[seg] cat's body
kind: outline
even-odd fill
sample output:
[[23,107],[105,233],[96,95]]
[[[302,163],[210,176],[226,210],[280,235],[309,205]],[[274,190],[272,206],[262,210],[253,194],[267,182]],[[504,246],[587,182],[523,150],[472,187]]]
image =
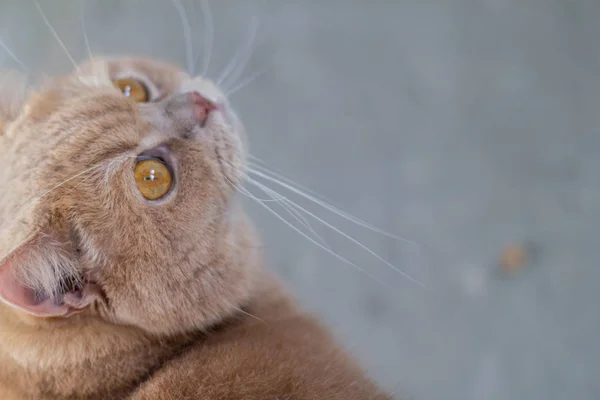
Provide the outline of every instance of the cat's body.
[[[244,159],[243,130],[220,90],[207,80],[190,77],[175,68],[155,62],[121,59],[96,61],[82,67],[69,76],[58,79],[30,96],[22,96],[17,78],[10,90],[0,86],[0,149],[2,189],[0,195],[0,299],[0,399],[387,399],[317,322],[297,309],[274,278],[264,271],[258,238],[235,198],[235,188],[243,178]],[[148,179],[139,180],[133,171],[148,158],[166,165],[174,178],[167,191],[150,201],[145,192]],[[137,105],[116,90],[113,81],[123,78],[139,80],[149,103]]]
[[[255,303],[247,307],[241,312],[234,316],[222,326],[203,334],[175,339],[170,343],[154,341],[135,329],[117,328],[110,326],[90,326],[84,333],[77,325],[58,333],[52,340],[43,332],[13,332],[19,336],[9,341],[24,359],[17,361],[4,352],[0,358],[0,398],[5,400],[81,398],[90,399],[262,399],[387,399],[336,345],[332,339],[319,324],[298,311],[274,283],[258,292]],[[2,345],[7,344],[7,337],[3,334]]]

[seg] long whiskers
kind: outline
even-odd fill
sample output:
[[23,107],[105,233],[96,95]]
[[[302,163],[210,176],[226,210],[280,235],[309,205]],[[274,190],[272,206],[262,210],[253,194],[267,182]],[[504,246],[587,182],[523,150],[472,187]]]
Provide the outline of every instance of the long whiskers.
[[35,4],[38,11],[52,34],[64,51],[66,55],[76,69],[78,70],[81,68],[77,64],[74,59],[71,55],[63,41],[61,39],[56,31],[46,16],[41,6],[40,5],[38,0],[35,0]]
[[280,215],[265,203],[260,201],[251,193],[245,188],[238,186],[234,186],[239,192],[256,201],[260,205],[293,230],[312,243],[341,261],[351,266],[364,274],[374,280],[387,287],[391,287],[390,285],[373,275],[368,273],[368,272],[356,264],[340,255],[327,247],[315,239],[309,236],[300,229],[291,223],[286,219]]
[[306,199],[351,222],[372,231],[391,238],[400,241],[414,245],[418,244],[411,240],[389,233],[378,228],[347,213],[331,205],[324,201],[319,199],[315,196],[308,194],[297,188],[291,185],[253,168],[249,166],[247,172],[267,180],[285,188],[286,189]]
[[[297,210],[286,203],[287,199],[279,194],[272,190],[265,190],[264,188],[260,188],[271,198],[266,200],[262,199],[258,199],[255,195],[253,199],[259,201],[275,201],[289,214],[299,223],[303,226],[312,234],[323,244],[328,247],[326,242],[314,229],[308,220]],[[251,179],[247,175],[245,179]]]
[[[278,194],[279,196],[283,197],[283,201],[287,203],[290,206],[298,210],[314,219],[335,232],[339,234],[351,242],[357,245],[382,262],[395,271],[411,281],[425,288],[425,285],[408,274],[398,268],[365,245],[351,236],[342,231],[318,216],[285,197]],[[255,185],[266,193],[276,193],[271,189],[260,183],[252,179],[246,179],[251,184]]]
[[418,244],[411,240],[391,234],[353,216],[333,206],[329,200],[320,195],[308,188],[285,176],[281,173],[275,172],[275,170],[268,168],[263,160],[250,154],[249,157],[252,161],[247,171],[251,173],[262,172],[269,176],[268,180],[277,184],[287,183],[291,188],[285,186],[283,187],[313,202],[327,210],[357,225],[387,237],[414,245]]
[[186,52],[188,72],[190,75],[194,75],[194,65],[193,48],[190,25],[185,8],[179,0],[171,0],[178,13],[181,21],[182,22],[184,38],[186,45]]
[[285,176],[278,170],[273,168],[269,168],[266,163],[261,159],[253,155],[249,154],[249,159],[254,160],[250,162],[250,167],[254,170],[259,170],[271,176],[291,185],[292,186],[323,201],[329,201],[327,199],[308,188]]
[[0,258],[0,265],[3,265],[6,260],[16,251],[21,247],[32,240],[36,235],[38,233],[33,233],[27,237],[22,241],[7,252],[4,256]]
[[91,61],[95,61],[92,53],[90,44],[89,39],[87,33],[85,18],[85,6],[87,2],[84,0],[82,5],[81,18],[81,25],[83,33],[84,41],[84,43],[86,47],[87,54]]
[[93,171],[100,168],[105,162],[100,162],[68,178],[54,186],[40,193],[30,197],[15,210],[15,213],[21,209],[29,203],[35,200],[41,199],[60,187],[77,178],[85,174]]
[[247,34],[248,39],[246,40],[246,44],[238,49],[229,63],[224,69],[222,73],[217,80],[217,85],[221,85],[226,78],[240,67],[243,69],[251,55],[254,42],[256,38],[260,23],[259,19],[257,17],[253,17],[250,24]]
[[252,83],[257,79],[268,71],[271,67],[271,65],[267,65],[258,71],[247,78],[243,80],[238,84],[232,88],[227,90],[226,93],[228,97],[231,96],[237,92],[241,90]]
[[204,19],[204,66],[202,76],[207,76],[210,64],[212,49],[214,38],[214,26],[212,13],[209,2],[208,0],[202,0],[201,4],[201,8],[203,13]]
[[[18,211],[28,204],[33,201],[41,198],[45,196],[67,183],[79,177],[100,167],[103,163],[99,163],[67,179],[47,190],[39,194],[32,196],[29,198],[19,206],[17,208],[15,211],[15,218],[8,224],[14,224],[19,218]],[[4,257],[0,259],[2,262],[8,257],[17,249],[22,245],[30,240],[33,236],[26,239],[12,250],[7,253]]]
[[322,243],[327,247],[329,247],[327,243],[323,237],[316,232],[308,220],[297,210],[287,204],[287,199],[282,199],[277,202],[295,219],[302,225],[311,233]]
[[6,44],[0,37],[0,45],[9,56],[26,71],[29,71],[29,69],[15,54]]
[[[271,198],[267,199],[262,199],[257,197],[248,190],[233,183],[229,178],[225,177],[229,184],[241,193],[250,198],[256,201],[263,202],[276,202],[285,210],[297,221],[307,229],[324,244],[326,245],[325,240],[313,229],[311,225],[304,216],[296,210],[288,205],[284,202],[285,198],[277,193],[265,193]],[[245,179],[248,179],[247,175]]]

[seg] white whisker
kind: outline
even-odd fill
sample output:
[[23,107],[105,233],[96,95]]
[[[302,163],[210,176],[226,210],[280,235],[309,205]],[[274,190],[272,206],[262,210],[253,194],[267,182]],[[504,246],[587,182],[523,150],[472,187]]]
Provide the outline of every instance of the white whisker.
[[267,199],[262,199],[257,197],[251,192],[247,189],[241,186],[234,184],[231,180],[226,177],[225,178],[232,187],[242,194],[254,200],[261,202],[278,202],[282,200],[283,199],[275,199],[275,198],[271,196],[271,198]]
[[29,71],[29,69],[15,54],[6,44],[0,37],[0,47],[2,47],[7,54],[17,63],[26,71]]
[[284,199],[281,201],[279,201],[280,205],[293,217],[307,229],[322,243],[329,248],[328,244],[323,237],[316,232],[310,223],[300,212],[289,205],[286,201],[288,199]]
[[99,163],[67,179],[40,194],[34,195],[30,197],[26,200],[14,210],[15,218],[6,224],[10,226],[15,223],[19,219],[19,215],[18,213],[21,209],[32,201],[42,198],[63,185],[82,175],[95,169],[100,167],[103,163]]
[[330,200],[322,196],[310,189],[285,176],[281,173],[276,172],[275,173],[276,169],[269,169],[264,161],[252,155],[249,155],[250,158],[254,160],[263,164],[264,165],[259,165],[253,162],[250,162],[250,167],[260,170],[265,173],[271,175],[271,176],[289,184],[302,191],[315,197],[322,201],[328,201]]
[[188,72],[190,75],[194,75],[194,66],[193,47],[191,35],[191,31],[189,22],[185,8],[179,0],[171,0],[178,13],[181,21],[182,22],[184,38],[186,45],[186,52]]
[[85,9],[86,1],[84,0],[82,5],[81,20],[81,24],[84,38],[84,42],[88,56],[93,63],[94,59],[92,52],[87,32],[85,20]]
[[111,198],[112,197],[110,180],[115,171],[115,166],[118,166],[118,163],[122,162],[125,158],[130,157],[126,155],[122,156],[124,157],[118,157],[113,159],[109,161],[108,165],[105,171],[104,177],[104,181],[105,187],[107,191],[107,198]]
[[37,234],[37,232],[34,233],[30,235],[16,246],[10,250],[1,258],[0,259],[0,265],[4,264],[7,259],[16,251],[22,246],[24,245],[33,239]]
[[221,84],[226,77],[230,74],[240,57],[243,51],[244,47],[240,47],[235,51],[234,55],[228,64],[224,69],[222,73],[221,73],[216,81],[217,85],[221,85]]
[[265,321],[262,319],[246,311],[239,307],[232,305],[231,306],[231,307],[239,312],[248,316],[259,321],[264,323]]
[[242,89],[254,82],[255,80],[265,73],[270,69],[271,65],[268,65],[263,68],[249,77],[241,81],[239,84],[232,88],[227,91],[227,96],[231,96]]
[[62,186],[63,185],[76,178],[82,175],[95,169],[100,167],[100,165],[96,165],[94,166],[89,168],[65,180],[37,196],[39,198],[43,197]]
[[75,190],[82,184],[90,180],[93,176],[89,175],[85,177],[84,177],[67,192],[67,194],[69,194],[73,192]]
[[[370,274],[365,270],[356,264],[345,258],[340,255],[306,234],[272,209],[272,208],[262,202],[258,201],[256,202],[272,214],[278,219],[288,226],[303,237],[323,250],[332,255],[341,261],[353,267],[367,276],[376,281],[387,287],[391,288],[391,286],[387,283]],[[256,199],[251,193],[247,192],[249,196],[255,200]]]
[[[270,198],[268,199],[260,199],[253,194],[246,188],[236,185],[229,179],[225,177],[229,184],[239,192],[256,201],[263,202],[277,202],[285,210],[297,221],[307,229],[324,244],[326,245],[326,241],[313,229],[311,225],[304,216],[292,207],[285,203],[285,198],[275,191],[271,189],[267,192],[263,190]],[[251,179],[245,173],[244,175],[246,179]]]
[[298,189],[291,185],[281,181],[266,174],[249,167],[248,172],[279,185],[311,201],[335,214],[336,214],[345,219],[367,229],[396,240],[411,244],[412,245],[418,245],[417,243],[411,240],[398,236],[392,234],[382,230],[345,212],[325,202]]
[[237,186],[227,178],[225,178],[229,183],[234,188],[238,191],[242,189],[246,192],[241,192],[241,193],[246,195],[251,194],[254,200],[265,202],[279,202],[284,199],[283,198],[283,197],[279,198],[275,198],[271,195],[269,199],[258,198],[247,189],[240,186]]
[[[287,199],[275,191],[265,186],[262,190],[274,200],[278,202],[281,207],[286,211],[297,221],[307,229],[322,243],[329,248],[326,242],[314,229],[307,219],[299,212],[287,203]],[[246,177],[247,180],[251,178]],[[274,197],[277,196],[277,198]]]
[[256,197],[255,200],[265,202],[275,202],[279,203],[282,199],[276,199],[272,198],[266,199]]
[[248,37],[245,46],[241,46],[235,53],[234,56],[217,80],[217,85],[221,85],[226,78],[235,70],[240,66],[239,60],[243,62],[244,59],[240,60],[248,51],[248,50],[252,45],[257,34],[260,22],[258,18],[254,17],[252,20],[246,36]]
[[42,198],[63,185],[77,178],[82,175],[102,166],[102,163],[99,163],[85,170],[84,170],[77,174],[65,180],[40,194],[32,196],[29,198],[16,209],[15,212],[19,211],[23,207],[30,202],[34,200]]
[[[259,23],[259,19],[255,16],[256,23],[256,27],[251,33],[250,37],[244,50],[243,56],[242,56],[238,65],[233,71],[227,80],[231,83],[224,83],[223,86],[231,88],[232,86],[237,85],[237,83],[245,69],[254,52],[257,47],[255,43],[258,31]],[[228,92],[232,90],[227,89]]]
[[[424,284],[414,278],[391,263],[362,243],[329,223],[311,212],[290,200],[284,197],[284,200],[291,206],[303,212],[344,237],[348,240],[357,245],[398,273],[413,282],[423,287],[427,287]],[[272,189],[270,189],[264,185],[254,180],[249,179],[248,182],[257,186],[267,193]]]
[[[326,241],[315,231],[305,217],[303,216],[296,210],[285,203],[285,198],[273,190],[268,191],[262,190],[271,198],[267,199],[262,199],[257,197],[246,188],[235,184],[229,179],[225,177],[229,184],[236,190],[242,194],[258,202],[264,203],[265,202],[276,202],[297,221],[307,229],[324,244],[326,245]],[[245,174],[244,173],[245,179],[251,179]]]
[[202,0],[201,5],[204,17],[204,58],[205,56],[204,65],[202,76],[206,77],[209,69],[212,50],[213,43],[214,39],[214,28],[212,12],[211,13],[210,5],[208,0]]
[[227,212],[225,212],[212,217],[212,218],[207,221],[209,223],[219,219],[225,216],[227,216],[231,214],[231,212],[229,211]]
[[35,0],[35,4],[39,13],[52,34],[64,51],[68,58],[76,69],[79,70],[79,67],[69,52],[65,44],[60,38],[58,34],[46,16],[43,10],[40,5],[38,0]]

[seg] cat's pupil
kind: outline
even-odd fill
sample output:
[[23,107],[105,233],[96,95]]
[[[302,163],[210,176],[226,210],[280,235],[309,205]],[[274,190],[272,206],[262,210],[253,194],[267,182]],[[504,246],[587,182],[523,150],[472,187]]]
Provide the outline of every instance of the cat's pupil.
[[151,176],[148,176],[144,177],[144,181],[154,181],[156,179],[155,174],[155,170],[151,170],[150,175]]

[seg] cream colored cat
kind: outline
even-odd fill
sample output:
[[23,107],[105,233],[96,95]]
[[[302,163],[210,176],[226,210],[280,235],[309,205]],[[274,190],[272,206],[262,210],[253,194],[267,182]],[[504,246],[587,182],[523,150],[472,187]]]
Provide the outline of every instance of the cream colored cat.
[[0,258],[0,399],[387,399],[318,323],[297,309],[274,279],[263,270],[258,238],[236,200],[236,188],[243,180],[245,164],[244,131],[220,89],[211,82],[158,62],[136,59],[105,59],[87,63],[70,75],[52,80],[29,94],[18,75],[3,75],[4,84],[0,84]]

